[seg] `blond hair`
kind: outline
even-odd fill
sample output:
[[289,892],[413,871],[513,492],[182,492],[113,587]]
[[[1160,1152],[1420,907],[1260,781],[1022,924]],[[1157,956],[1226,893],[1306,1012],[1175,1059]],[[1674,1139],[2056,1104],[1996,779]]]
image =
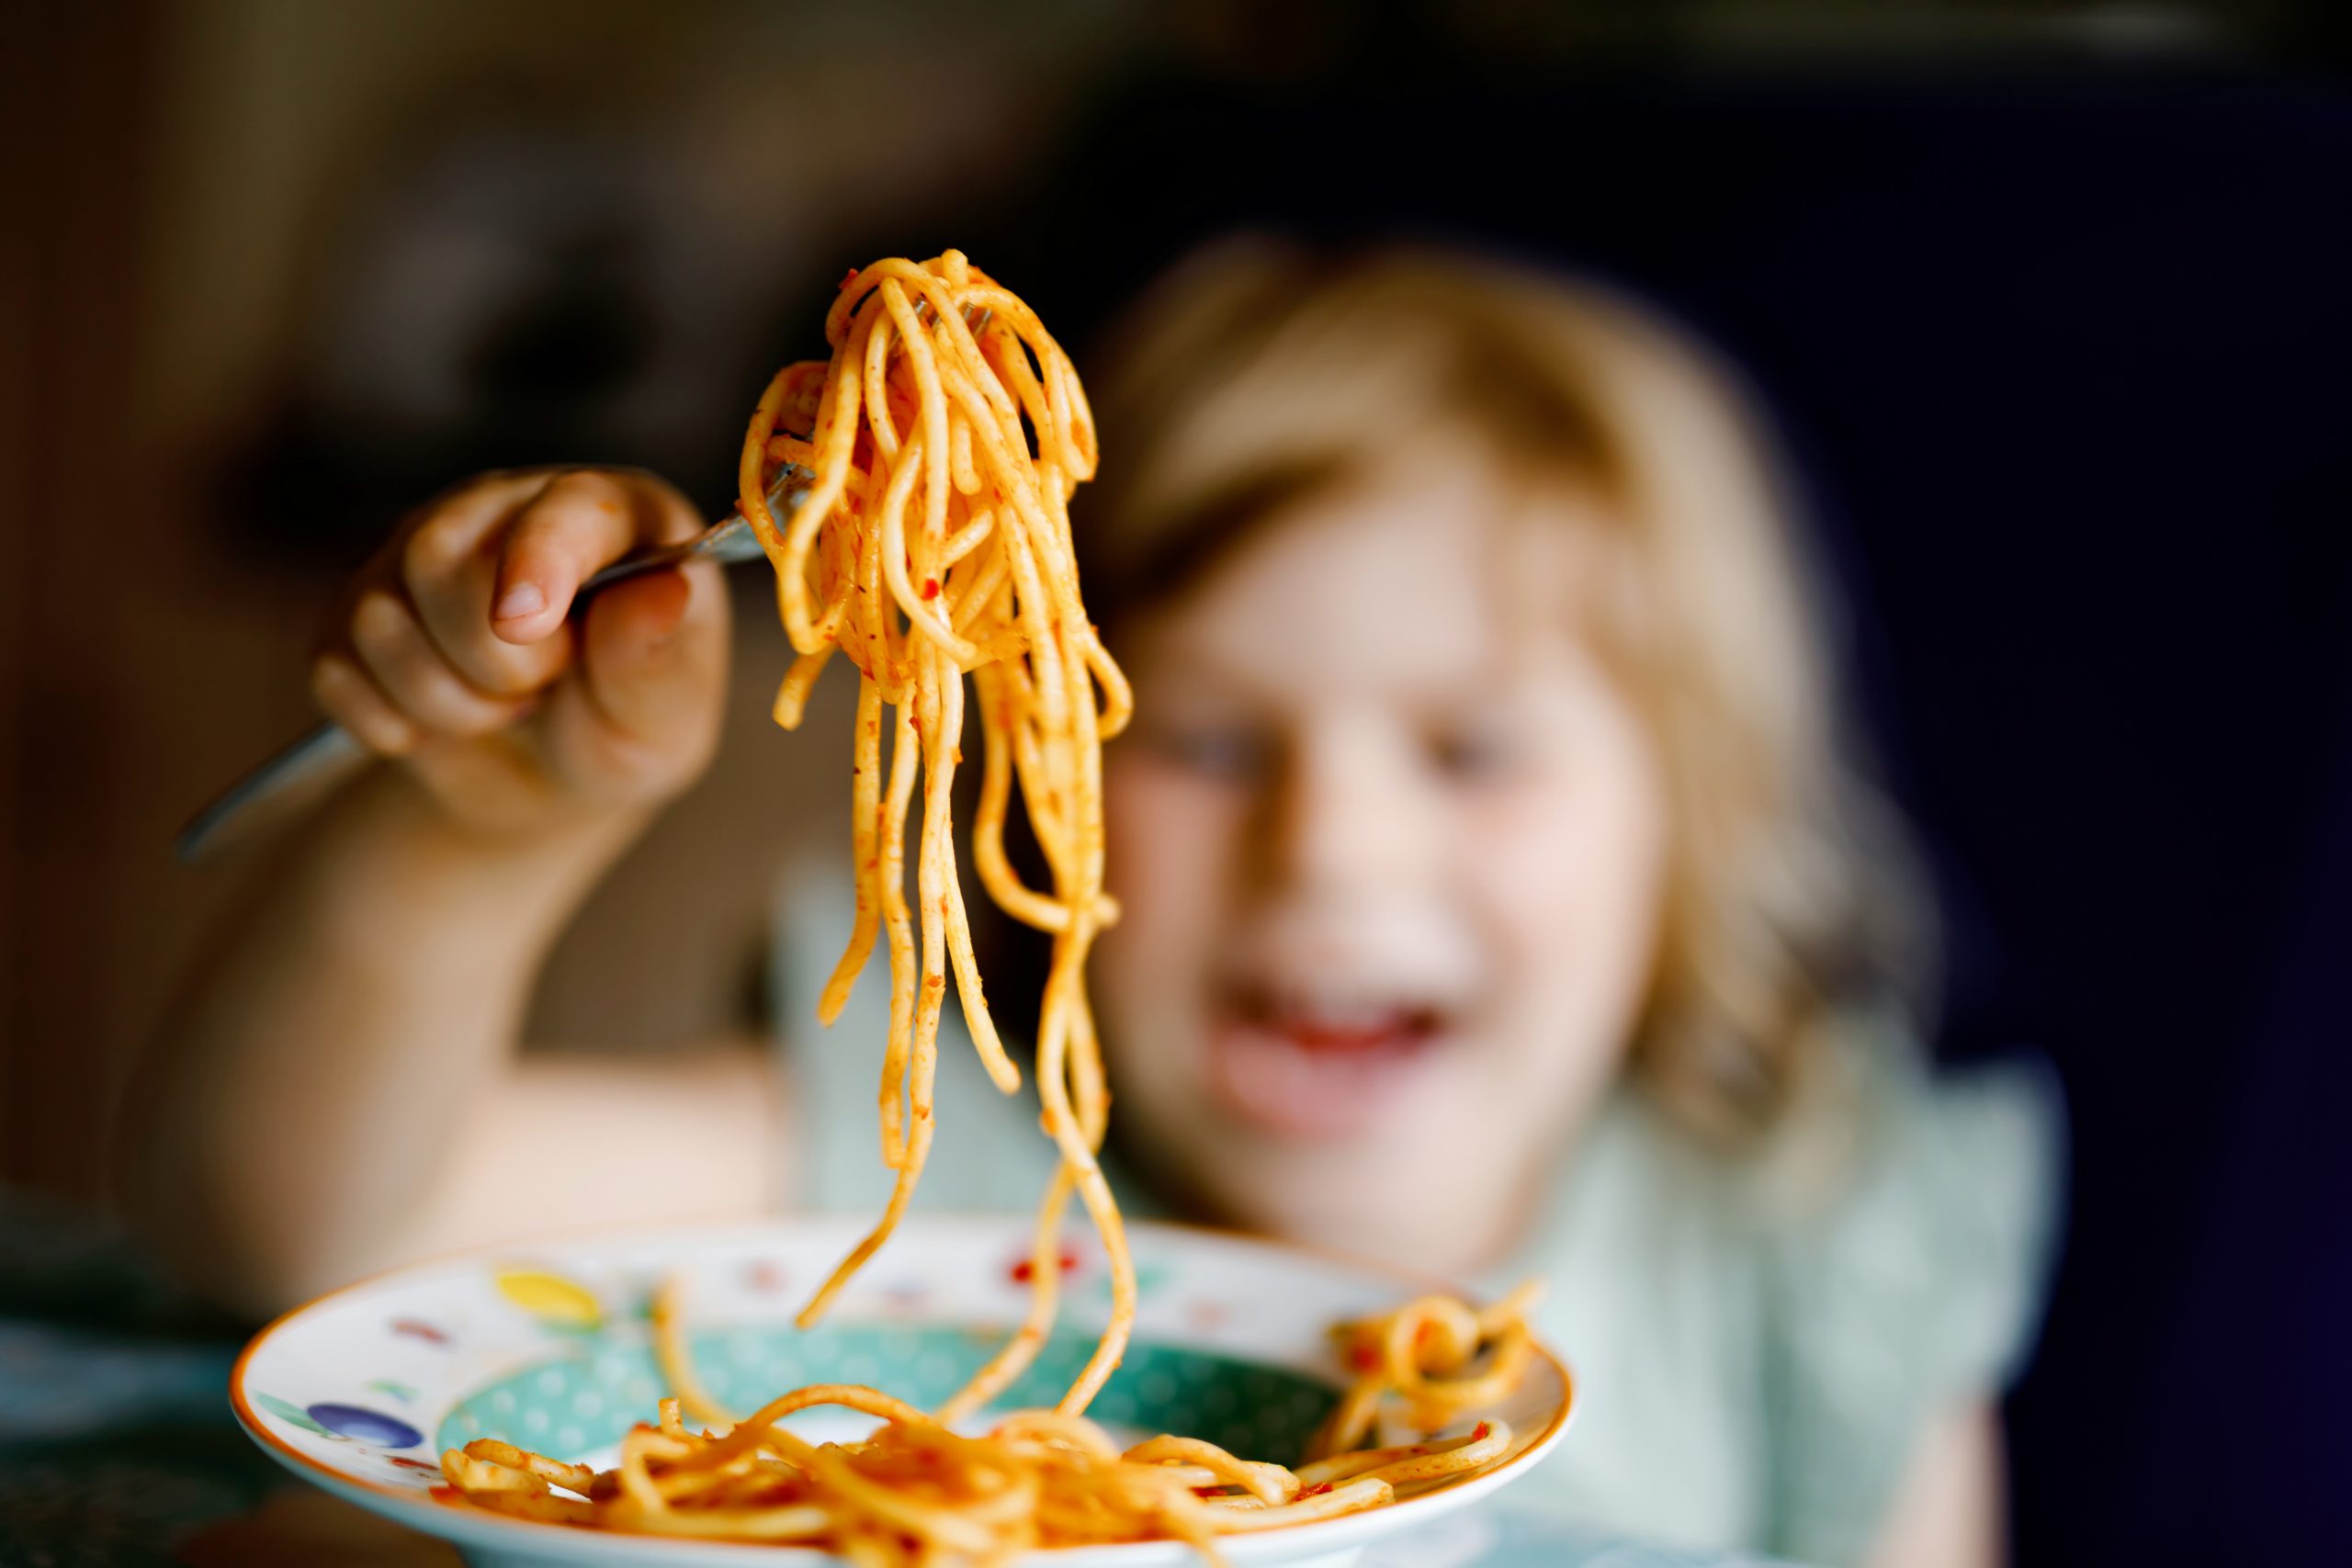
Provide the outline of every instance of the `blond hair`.
[[1656,968],[1630,1057],[1632,1073],[1681,1124],[1719,1141],[1754,1138],[1776,1127],[1825,1074],[1839,1023],[1861,1009],[1916,1000],[1928,971],[1928,931],[1900,827],[1847,761],[1822,626],[1768,440],[1737,380],[1686,333],[1617,294],[1554,276],[1436,249],[1385,250],[1338,262],[1270,241],[1230,241],[1182,265],[1143,302],[1097,384],[1105,467],[1080,532],[1089,595],[1107,625],[1180,589],[1247,530],[1322,487],[1369,476],[1438,434],[1468,434],[1508,478],[1591,496],[1608,570],[1587,629],[1645,723],[1668,793],[1669,866]]

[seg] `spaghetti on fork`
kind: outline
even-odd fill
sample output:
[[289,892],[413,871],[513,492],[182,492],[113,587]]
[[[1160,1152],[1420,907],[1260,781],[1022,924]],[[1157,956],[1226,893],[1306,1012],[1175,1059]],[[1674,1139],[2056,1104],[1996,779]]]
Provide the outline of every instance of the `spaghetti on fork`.
[[[852,794],[855,924],[818,1009],[830,1024],[882,936],[892,978],[890,1023],[878,1098],[882,1156],[897,1178],[882,1218],[811,1300],[799,1321],[812,1325],[889,1235],[915,1192],[932,1143],[938,1023],[951,971],[970,1036],[999,1090],[1015,1093],[1021,1078],[989,1015],[953,844],[950,802],[967,718],[964,677],[970,674],[984,742],[982,783],[972,829],[973,866],[1004,913],[1054,938],[1036,1046],[1037,1089],[1060,1166],[1040,1204],[1030,1319],[944,1413],[952,1417],[994,1398],[1035,1359],[1054,1314],[1058,1225],[1073,1192],[1092,1218],[1108,1258],[1114,1301],[1107,1331],[1057,1408],[1078,1415],[1117,1364],[1133,1325],[1136,1284],[1123,1225],[1097,1158],[1108,1121],[1103,1066],[1082,978],[1089,947],[1116,912],[1104,893],[1101,742],[1125,726],[1133,698],[1080,601],[1068,502],[1097,464],[1093,421],[1074,367],[1028,306],[952,250],[927,263],[888,258],[848,275],[825,321],[831,358],[788,366],[773,379],[751,418],[740,465],[741,502],[775,566],[782,619],[799,656],[779,687],[774,715],[787,728],[798,725],[813,682],[838,651],[859,670]],[[1023,885],[1004,847],[1013,783],[1051,876],[1050,889]],[[808,488],[786,523],[771,514],[765,497],[784,467],[805,470]],[[906,840],[920,776],[914,908],[905,899]]]

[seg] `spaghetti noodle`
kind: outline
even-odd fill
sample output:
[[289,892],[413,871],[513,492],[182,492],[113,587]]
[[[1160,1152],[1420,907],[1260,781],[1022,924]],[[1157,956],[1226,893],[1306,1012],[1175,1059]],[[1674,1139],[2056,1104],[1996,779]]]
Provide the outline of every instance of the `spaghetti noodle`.
[[[1201,1439],[1161,1436],[1123,1449],[1087,1417],[1050,1410],[1012,1413],[982,1438],[962,1437],[940,1420],[866,1385],[817,1384],[785,1393],[740,1421],[711,1406],[717,1429],[690,1430],[691,1399],[708,1404],[678,1329],[673,1293],[666,1289],[655,1305],[655,1350],[665,1378],[683,1393],[661,1401],[658,1424],[637,1426],[623,1438],[617,1464],[601,1471],[482,1438],[442,1455],[445,1476],[458,1498],[511,1517],[622,1531],[816,1546],[877,1568],[954,1560],[992,1562],[1023,1550],[1169,1539],[1191,1542],[1214,1562],[1218,1537],[1304,1524],[1378,1506],[1473,1475],[1509,1458],[1516,1437],[1506,1421],[1489,1416],[1457,1436],[1326,1454],[1295,1468],[1242,1459]],[[1373,1347],[1376,1354],[1322,1435],[1368,1436],[1393,1394],[1405,1424],[1430,1433],[1456,1421],[1476,1397],[1505,1395],[1525,1366],[1533,1290],[1525,1286],[1484,1311],[1446,1297],[1424,1297],[1390,1314],[1335,1329],[1343,1354]],[[793,1414],[824,1405],[875,1416],[881,1425],[862,1442],[815,1444],[776,1424]]]
[[[1132,698],[1080,602],[1067,502],[1097,463],[1092,417],[1072,364],[1026,304],[952,251],[926,263],[888,258],[848,275],[825,322],[831,359],[789,365],[772,380],[751,419],[741,459],[741,502],[775,567],[783,619],[798,655],[776,695],[775,717],[795,728],[815,679],[838,649],[860,671],[852,804],[857,914],[847,948],[820,999],[820,1020],[836,1018],[881,932],[887,937],[892,991],[878,1106],[882,1151],[897,1179],[882,1218],[808,1303],[798,1321],[811,1325],[890,1235],[914,1193],[932,1142],[938,1025],[950,971],[970,1034],[996,1087],[1012,1094],[1021,1082],[986,1008],[952,840],[949,803],[966,718],[963,675],[972,674],[985,744],[972,861],[989,894],[1007,914],[1054,937],[1036,1048],[1036,1088],[1061,1162],[1039,1209],[1030,1319],[944,1413],[952,1417],[983,1404],[1019,1376],[1041,1348],[1055,1309],[1058,1225],[1073,1191],[1091,1216],[1108,1259],[1114,1307],[1103,1337],[1057,1408],[1079,1415],[1118,1363],[1135,1319],[1135,1280],[1123,1224],[1096,1158],[1108,1120],[1103,1068],[1081,975],[1092,939],[1116,913],[1104,893],[1100,744],[1126,723]],[[1024,886],[1010,863],[1003,838],[1014,780],[1051,875],[1050,893]],[[905,844],[917,775],[923,786],[913,915],[905,902]],[[807,480],[787,525],[772,515],[765,497],[786,467]]]
[[[831,358],[786,367],[760,398],[742,447],[740,502],[775,566],[780,611],[797,654],[774,705],[778,723],[797,728],[817,676],[838,650],[860,671],[852,795],[856,919],[818,1010],[831,1023],[880,939],[887,940],[892,1002],[877,1103],[881,1150],[896,1179],[885,1212],[798,1314],[809,1327],[890,1235],[917,1188],[933,1136],[938,1030],[950,975],[979,1058],[1001,1091],[1017,1092],[1021,1077],[989,1018],[956,864],[948,805],[967,719],[964,676],[971,675],[985,744],[972,861],[988,893],[1007,914],[1053,936],[1035,1067],[1045,1127],[1060,1157],[1036,1214],[1026,1320],[965,1387],[930,1415],[864,1385],[818,1385],[788,1393],[739,1420],[710,1396],[692,1365],[671,1290],[654,1304],[653,1345],[673,1395],[623,1439],[617,1466],[604,1472],[481,1438],[442,1456],[454,1496],[509,1515],[560,1523],[675,1535],[820,1545],[865,1564],[983,1560],[1036,1547],[1175,1538],[1216,1555],[1216,1538],[1348,1514],[1490,1467],[1512,1451],[1510,1427],[1493,1418],[1455,1438],[1364,1449],[1389,1409],[1426,1438],[1510,1393],[1530,1357],[1527,1287],[1483,1312],[1439,1296],[1334,1332],[1359,1376],[1300,1469],[1245,1460],[1195,1438],[1160,1436],[1123,1450],[1082,1412],[1120,1361],[1135,1321],[1136,1280],[1122,1221],[1098,1162],[1109,1100],[1082,974],[1091,942],[1117,912],[1104,891],[1100,743],[1125,724],[1132,698],[1080,600],[1067,502],[1096,465],[1092,420],[1072,365],[1026,305],[952,251],[926,263],[888,259],[848,275],[825,322]],[[1057,1307],[1059,1226],[1073,1194],[1094,1221],[1110,1267],[1113,1308],[1104,1334],[1055,1409],[1007,1415],[982,1438],[951,1429],[1018,1380],[1044,1346]],[[867,1414],[882,1424],[862,1442],[814,1445],[776,1423],[820,1404]],[[1010,864],[1003,834],[1015,783],[1052,886],[1028,886]],[[921,783],[913,908],[905,897],[907,838]],[[772,514],[766,497],[797,489],[788,522]]]

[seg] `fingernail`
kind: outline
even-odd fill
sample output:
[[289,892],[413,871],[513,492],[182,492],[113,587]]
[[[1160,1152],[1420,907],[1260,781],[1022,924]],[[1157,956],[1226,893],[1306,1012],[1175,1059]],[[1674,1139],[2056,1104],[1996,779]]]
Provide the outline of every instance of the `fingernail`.
[[526,581],[514,585],[499,599],[493,608],[493,616],[497,619],[512,619],[537,614],[546,606],[546,597],[537,585]]

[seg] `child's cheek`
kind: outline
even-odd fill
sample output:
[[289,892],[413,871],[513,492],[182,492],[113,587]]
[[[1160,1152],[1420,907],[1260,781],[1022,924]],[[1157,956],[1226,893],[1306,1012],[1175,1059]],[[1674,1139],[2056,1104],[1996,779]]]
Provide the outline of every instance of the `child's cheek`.
[[1178,769],[1146,757],[1114,762],[1105,772],[1106,882],[1123,908],[1120,925],[1170,938],[1183,931],[1198,941],[1203,925],[1216,919],[1241,820],[1240,811],[1227,793]]
[[1464,862],[1473,868],[1473,894],[1490,938],[1498,986],[1496,1024],[1504,1036],[1494,1057],[1514,1087],[1515,1107],[1546,1128],[1576,1111],[1623,1059],[1648,983],[1657,945],[1665,864],[1664,806],[1644,754],[1629,749],[1609,755],[1582,754],[1580,766],[1563,768],[1497,795],[1471,826],[1477,848]]
[[1222,935],[1236,916],[1230,905],[1244,814],[1218,791],[1184,772],[1146,757],[1113,761],[1106,771],[1107,886],[1121,907],[1118,921],[1102,938],[1095,983],[1107,1027],[1106,1045],[1119,1055],[1153,1055],[1171,1067],[1199,1054]]

